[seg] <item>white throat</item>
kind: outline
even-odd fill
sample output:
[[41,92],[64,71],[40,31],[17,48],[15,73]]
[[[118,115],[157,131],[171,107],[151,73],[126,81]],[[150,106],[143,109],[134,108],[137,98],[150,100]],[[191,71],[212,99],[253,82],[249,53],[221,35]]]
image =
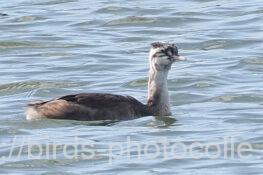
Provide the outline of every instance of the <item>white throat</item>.
[[148,100],[147,104],[150,108],[154,115],[160,116],[164,116],[171,115],[170,109],[169,96],[168,90],[167,83],[168,70],[163,71],[159,71],[155,69],[151,63],[150,64],[149,76],[148,87]]

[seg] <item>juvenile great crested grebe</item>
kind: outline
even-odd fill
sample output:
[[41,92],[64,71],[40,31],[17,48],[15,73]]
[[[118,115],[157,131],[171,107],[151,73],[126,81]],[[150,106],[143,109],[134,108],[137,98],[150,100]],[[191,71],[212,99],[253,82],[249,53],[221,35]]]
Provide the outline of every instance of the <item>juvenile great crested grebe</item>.
[[32,104],[28,104],[26,111],[26,119],[31,120],[44,118],[55,119],[60,119],[83,120],[87,121],[102,120],[127,120],[151,115],[156,116],[166,116],[171,115],[167,82],[168,71],[171,69],[171,65],[176,61],[185,60],[184,56],[179,56],[177,47],[173,44],[159,42],[151,43],[151,49],[149,55],[149,61],[150,65],[148,87],[148,100],[146,105],[142,103],[130,96],[126,96],[100,93],[83,93],[64,96],[53,100]]

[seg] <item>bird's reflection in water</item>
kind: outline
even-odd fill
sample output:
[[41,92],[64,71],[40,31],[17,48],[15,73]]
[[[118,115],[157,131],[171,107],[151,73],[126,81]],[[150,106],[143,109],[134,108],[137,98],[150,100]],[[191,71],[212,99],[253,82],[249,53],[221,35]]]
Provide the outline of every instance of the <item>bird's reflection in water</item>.
[[[74,125],[78,125],[95,126],[112,126],[114,125],[133,126],[131,125],[136,126],[137,124],[140,126],[144,125],[149,127],[164,128],[174,125],[176,122],[177,121],[174,116],[155,116],[153,117],[144,117],[140,118],[132,120],[127,121],[109,120],[90,121],[78,121],[70,120],[70,123]],[[146,119],[144,120],[143,118],[144,118]],[[64,121],[66,121],[65,119]],[[143,121],[141,121],[142,119]]]
[[173,117],[175,116],[156,116],[153,119],[152,123],[151,121],[151,126],[159,128],[165,128],[170,126],[176,123],[177,120]]

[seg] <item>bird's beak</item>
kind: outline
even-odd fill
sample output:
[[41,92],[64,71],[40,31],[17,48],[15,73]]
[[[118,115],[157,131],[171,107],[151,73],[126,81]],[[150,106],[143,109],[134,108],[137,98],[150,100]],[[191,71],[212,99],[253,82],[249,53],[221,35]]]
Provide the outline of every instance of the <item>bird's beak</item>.
[[187,58],[183,56],[177,55],[173,57],[174,61],[183,61],[187,60]]

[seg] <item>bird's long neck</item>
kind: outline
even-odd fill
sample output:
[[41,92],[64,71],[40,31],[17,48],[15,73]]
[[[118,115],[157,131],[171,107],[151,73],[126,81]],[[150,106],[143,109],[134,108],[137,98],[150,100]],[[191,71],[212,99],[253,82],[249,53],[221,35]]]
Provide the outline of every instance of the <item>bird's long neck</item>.
[[153,69],[155,68],[150,67],[149,73],[148,88],[148,98],[147,105],[154,116],[166,116],[171,115],[170,109],[169,96],[167,84],[167,81],[168,71],[160,71]]

